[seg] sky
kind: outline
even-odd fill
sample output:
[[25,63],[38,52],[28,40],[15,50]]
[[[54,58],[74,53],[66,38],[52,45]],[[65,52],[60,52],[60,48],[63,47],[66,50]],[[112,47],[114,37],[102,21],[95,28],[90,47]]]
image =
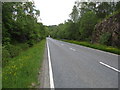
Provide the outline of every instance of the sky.
[[33,0],[35,3],[36,8],[40,10],[40,15],[41,21],[39,18],[39,22],[41,22],[45,25],[57,25],[61,23],[64,23],[64,21],[70,18],[69,15],[72,11],[72,9],[76,0]]

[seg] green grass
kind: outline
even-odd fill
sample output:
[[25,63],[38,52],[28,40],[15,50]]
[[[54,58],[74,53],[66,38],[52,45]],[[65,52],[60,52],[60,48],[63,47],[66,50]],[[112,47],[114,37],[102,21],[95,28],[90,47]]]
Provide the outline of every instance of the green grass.
[[2,80],[3,78],[2,82],[3,88],[28,88],[32,87],[32,84],[38,85],[39,84],[38,79],[38,73],[42,64],[43,57],[44,53],[45,45],[45,40],[42,40],[41,42],[37,44],[25,51],[21,53],[19,54],[21,55],[14,57],[16,58],[11,59],[9,63],[8,61],[8,64],[3,68],[2,77],[3,75]]
[[109,46],[102,45],[98,44],[92,44],[88,42],[82,42],[71,40],[62,40],[70,43],[72,43],[84,46],[96,49],[103,50],[103,51],[110,52],[115,54],[119,54],[120,56],[120,49]]

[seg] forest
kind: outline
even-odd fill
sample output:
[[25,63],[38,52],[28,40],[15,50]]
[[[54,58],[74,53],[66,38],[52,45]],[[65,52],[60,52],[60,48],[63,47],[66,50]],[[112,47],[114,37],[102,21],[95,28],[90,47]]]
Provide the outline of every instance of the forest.
[[[119,25],[118,24],[118,28],[120,24],[119,18],[120,12],[120,2],[82,2],[76,1],[73,7],[72,11],[69,16],[70,16],[70,19],[66,20],[65,22],[58,25],[47,26],[46,32],[53,38],[55,38],[65,40],[70,40],[83,41],[93,43],[95,38],[98,38],[93,36],[96,36],[93,34],[99,34],[102,30],[98,32],[95,31],[97,24],[100,24],[101,22],[106,20],[115,15],[117,15],[116,19],[118,20],[116,21]],[[109,30],[105,30],[104,28],[104,33],[100,34],[100,38],[99,38],[97,43],[104,45],[106,45],[116,47],[118,48],[120,43],[119,44],[119,40],[116,41],[116,44],[112,44],[111,40],[112,34]],[[114,21],[111,21],[111,24],[105,26],[104,24],[101,28],[109,26],[113,25],[114,27]],[[116,38],[120,38],[120,29],[117,30],[118,33],[116,37]],[[100,27],[98,28],[99,30],[100,28]],[[112,28],[107,28],[110,29]],[[111,30],[114,31],[116,30]],[[108,21],[107,23],[109,23]],[[114,43],[114,40],[113,41]]]

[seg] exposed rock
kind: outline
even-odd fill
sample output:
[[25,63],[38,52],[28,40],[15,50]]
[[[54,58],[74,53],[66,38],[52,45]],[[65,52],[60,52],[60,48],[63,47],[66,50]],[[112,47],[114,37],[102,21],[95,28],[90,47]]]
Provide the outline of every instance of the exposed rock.
[[112,16],[107,19],[105,19],[101,22],[99,23],[95,26],[95,30],[93,34],[92,41],[94,43],[99,43],[100,39],[100,36],[105,33],[110,33],[111,35],[110,40],[110,44],[109,45],[120,47],[120,13],[119,13],[117,14],[116,14]]

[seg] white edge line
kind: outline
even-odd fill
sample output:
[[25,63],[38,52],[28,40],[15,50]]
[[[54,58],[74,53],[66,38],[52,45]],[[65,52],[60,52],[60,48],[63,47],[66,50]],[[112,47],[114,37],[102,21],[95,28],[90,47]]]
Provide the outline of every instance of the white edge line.
[[102,62],[98,62],[101,64],[115,71],[120,72],[120,70],[117,69],[104,63]]
[[50,56],[50,52],[48,42],[47,40],[47,46],[48,52],[48,56],[49,68],[49,72],[50,84],[50,88],[55,88],[54,85],[53,74],[51,62]]

